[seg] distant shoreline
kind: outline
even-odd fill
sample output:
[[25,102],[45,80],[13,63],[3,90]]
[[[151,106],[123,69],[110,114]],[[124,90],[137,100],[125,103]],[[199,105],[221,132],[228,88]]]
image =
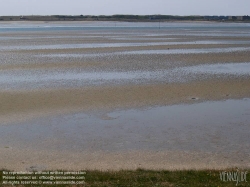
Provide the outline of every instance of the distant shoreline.
[[189,21],[194,22],[192,21],[198,22],[196,21],[215,22],[241,22],[239,23],[245,22],[249,23],[250,21],[250,16],[183,16],[161,15],[117,15],[107,16],[103,15],[99,16],[87,15],[74,15],[76,16],[68,15],[56,15],[46,16],[32,15],[29,15],[25,16],[0,16],[0,22],[11,21],[113,21],[134,22],[183,22]]

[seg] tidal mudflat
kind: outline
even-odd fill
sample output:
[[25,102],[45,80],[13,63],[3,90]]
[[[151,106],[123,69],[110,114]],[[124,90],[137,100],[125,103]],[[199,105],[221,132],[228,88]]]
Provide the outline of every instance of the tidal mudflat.
[[0,23],[0,103],[0,168],[29,171],[30,167],[40,169],[133,169],[139,168],[152,169],[221,169],[231,167],[249,167],[250,142],[248,136],[250,129],[250,25],[246,23],[231,24],[227,23],[162,23],[160,30],[157,23],[87,22],[50,23],[28,22],[16,23]]

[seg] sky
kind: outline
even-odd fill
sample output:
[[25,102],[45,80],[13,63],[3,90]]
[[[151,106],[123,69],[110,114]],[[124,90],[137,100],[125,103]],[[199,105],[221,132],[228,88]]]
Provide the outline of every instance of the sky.
[[79,14],[88,15],[106,15],[123,14],[146,15],[151,14],[174,15],[250,15],[250,0],[180,0],[0,0],[0,16],[9,15],[81,15]]

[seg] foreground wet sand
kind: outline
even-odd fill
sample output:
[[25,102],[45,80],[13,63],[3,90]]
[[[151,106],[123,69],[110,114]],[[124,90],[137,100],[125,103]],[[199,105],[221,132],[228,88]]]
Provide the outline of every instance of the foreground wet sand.
[[[175,151],[167,151],[163,152],[147,151],[139,150],[141,151],[112,152],[75,153],[52,151],[48,152],[43,150],[17,150],[14,155],[12,150],[1,149],[1,161],[3,170],[7,168],[11,170],[22,171],[39,170],[37,171],[46,170],[62,170],[60,169],[69,170],[99,170],[103,171],[112,170],[134,170],[141,168],[152,170],[188,170],[193,169],[197,170],[208,169],[224,169],[237,167],[240,168],[249,168],[249,164],[246,160],[246,155],[240,155],[236,152],[230,153],[236,156],[230,156],[227,154],[220,153],[218,154],[201,152]],[[238,163],[234,162],[239,159]]]
[[[0,53],[2,59],[0,63],[0,119],[1,123],[0,130],[8,132],[12,138],[21,131],[26,132],[26,138],[0,139],[0,168],[18,170],[28,170],[32,167],[39,170],[46,169],[91,169],[110,170],[143,168],[148,169],[218,169],[232,167],[248,167],[249,154],[248,143],[236,138],[234,145],[240,145],[237,150],[224,143],[223,149],[209,150],[182,148],[183,142],[182,137],[176,136],[174,142],[177,150],[168,149],[163,145],[170,145],[169,138],[163,139],[161,143],[146,139],[149,145],[154,144],[151,148],[145,149],[127,147],[123,149],[104,150],[99,147],[102,143],[101,134],[95,138],[93,149],[69,149],[77,145],[74,136],[81,137],[81,135],[70,134],[70,127],[68,131],[69,137],[64,138],[62,126],[63,120],[53,123],[54,117],[72,115],[76,113],[83,113],[89,116],[101,116],[101,121],[95,120],[91,122],[91,127],[98,135],[97,124],[104,124],[113,119],[108,114],[114,111],[137,110],[147,110],[161,106],[173,106],[181,104],[195,104],[209,101],[240,100],[250,97],[250,74],[238,68],[237,72],[229,70],[228,64],[234,64],[239,67],[244,63],[244,68],[249,68],[250,37],[248,33],[249,27],[244,25],[239,31],[235,29],[236,25],[209,25],[206,30],[201,29],[202,25],[196,25],[185,30],[175,26],[171,29],[171,24],[160,30],[150,28],[107,28],[100,30],[96,28],[66,30],[62,26],[60,30],[40,30],[31,23],[27,23],[31,30],[23,31],[13,28],[13,32],[7,33],[3,31],[0,34]],[[203,137],[215,137],[207,140],[200,138],[201,134],[197,134],[197,141],[205,147],[216,143],[219,139],[226,142],[220,135],[221,130],[211,115],[211,120],[203,129],[214,130]],[[27,125],[37,124],[41,119],[44,126],[56,126],[57,130],[54,138],[44,141],[41,147],[38,143],[30,145],[30,141],[45,137],[46,133],[41,126],[37,126],[36,133],[29,131]],[[231,121],[229,126],[224,128],[243,126],[248,131],[249,120],[243,120],[239,115],[239,121]],[[219,64],[219,73],[213,70],[197,72],[198,67]],[[143,137],[153,136],[150,130],[135,132],[132,128],[133,136]],[[85,128],[86,117],[80,120],[75,119],[79,126],[73,128]],[[135,114],[131,125],[144,124]],[[112,144],[120,141],[119,137],[107,140],[107,144]],[[117,120],[117,124],[121,130],[125,127],[125,121]],[[154,126],[166,124],[162,128],[170,125],[164,121],[159,121]],[[232,136],[247,138],[245,134],[232,134]],[[169,124],[178,126],[174,120],[169,117]],[[15,131],[15,125],[22,127],[19,132]],[[50,147],[55,141],[57,146]],[[243,111],[244,116],[250,111]],[[177,117],[183,121],[182,115]],[[204,111],[204,116],[209,115]],[[124,142],[130,140],[125,138]],[[156,151],[152,147],[157,147]]]

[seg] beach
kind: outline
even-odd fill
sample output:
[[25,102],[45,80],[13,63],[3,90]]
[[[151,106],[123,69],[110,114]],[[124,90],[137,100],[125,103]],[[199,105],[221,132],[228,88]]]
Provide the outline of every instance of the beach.
[[100,22],[95,22],[9,22],[0,24],[0,138],[0,168],[20,171],[33,169],[42,170],[62,169],[67,170],[117,170],[126,169],[133,170],[138,168],[158,170],[193,169],[220,169],[236,167],[249,168],[250,142],[248,136],[250,121],[250,23],[178,22],[163,22],[160,26],[156,23]]

